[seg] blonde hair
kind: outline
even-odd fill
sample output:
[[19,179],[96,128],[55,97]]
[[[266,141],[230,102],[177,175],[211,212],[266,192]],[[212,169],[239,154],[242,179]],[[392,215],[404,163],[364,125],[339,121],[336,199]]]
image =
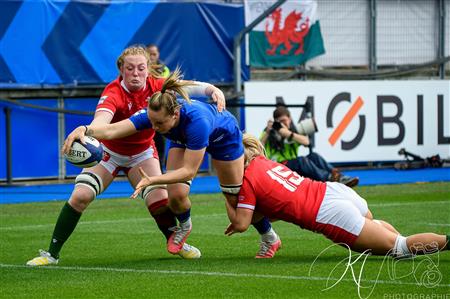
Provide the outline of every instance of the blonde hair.
[[153,111],[159,111],[163,108],[165,108],[168,115],[174,115],[175,111],[180,105],[177,100],[176,94],[180,95],[187,101],[185,102],[192,103],[187,92],[183,87],[196,85],[193,81],[189,81],[181,80],[182,76],[181,71],[178,66],[165,80],[162,87],[161,91],[154,93],[150,98],[148,102],[148,108]]
[[116,61],[116,65],[119,71],[120,71],[124,64],[124,61],[126,56],[135,55],[140,55],[144,56],[147,62],[147,66],[149,75],[154,76],[152,77],[160,78],[159,74],[156,70],[151,63],[149,54],[145,47],[141,45],[132,45],[123,50],[119,57],[118,57]]
[[258,156],[265,156],[265,151],[264,147],[261,142],[257,138],[250,134],[246,133],[244,134],[243,134],[244,156],[244,165],[247,166],[252,160]]

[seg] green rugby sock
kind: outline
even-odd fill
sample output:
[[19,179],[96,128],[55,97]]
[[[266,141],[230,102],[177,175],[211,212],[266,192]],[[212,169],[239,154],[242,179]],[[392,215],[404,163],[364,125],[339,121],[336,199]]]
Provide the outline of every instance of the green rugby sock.
[[61,210],[55,226],[49,248],[49,253],[55,258],[59,258],[59,253],[64,243],[70,236],[74,230],[81,216],[81,214],[70,206],[67,201]]

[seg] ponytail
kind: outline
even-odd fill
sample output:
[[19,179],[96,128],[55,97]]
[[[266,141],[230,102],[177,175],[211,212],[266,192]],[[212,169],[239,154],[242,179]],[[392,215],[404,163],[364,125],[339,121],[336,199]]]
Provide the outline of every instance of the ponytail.
[[192,81],[188,81],[182,80],[182,75],[178,66],[165,80],[162,87],[161,91],[154,93],[150,98],[148,103],[148,107],[150,110],[157,111],[164,107],[169,115],[173,115],[176,109],[180,106],[177,100],[176,94],[179,94],[186,102],[191,103],[191,101],[185,87],[195,85]]

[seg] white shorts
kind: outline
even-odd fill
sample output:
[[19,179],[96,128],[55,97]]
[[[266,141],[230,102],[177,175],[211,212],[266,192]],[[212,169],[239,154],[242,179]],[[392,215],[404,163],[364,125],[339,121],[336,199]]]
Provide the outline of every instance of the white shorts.
[[99,163],[104,167],[115,177],[121,170],[127,173],[133,167],[137,165],[141,162],[148,159],[155,158],[156,160],[155,153],[155,148],[152,146],[146,150],[140,153],[135,155],[129,156],[122,155],[114,152],[109,149],[103,144],[104,153],[103,160]]
[[335,182],[327,182],[326,192],[322,203],[319,209],[316,219],[316,223],[319,231],[329,238],[338,243],[341,242],[351,245],[360,234],[365,223],[365,217],[369,211],[367,202],[352,189],[342,184]]

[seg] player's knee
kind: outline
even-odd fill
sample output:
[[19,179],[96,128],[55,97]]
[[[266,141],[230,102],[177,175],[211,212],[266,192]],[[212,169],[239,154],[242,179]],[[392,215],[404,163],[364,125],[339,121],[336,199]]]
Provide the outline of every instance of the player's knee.
[[91,190],[84,188],[77,188],[73,193],[70,198],[69,201],[70,206],[79,212],[83,212],[94,199],[94,195]]
[[69,200],[69,204],[76,210],[80,212],[84,211],[87,207],[95,198],[98,195],[103,191],[103,185],[101,177],[96,174],[88,172],[83,172],[78,175],[75,180],[75,189],[71,196]]
[[173,194],[171,193],[169,198],[169,202],[168,204],[171,210],[178,214],[179,213],[188,209],[191,207],[191,204],[187,194],[185,193],[181,193]]
[[173,201],[180,202],[184,201],[188,197],[190,189],[190,181],[178,184],[170,185],[169,189],[170,199],[169,201]]
[[170,194],[170,198],[169,203],[171,205],[176,206],[183,205],[181,204],[187,200],[188,200],[188,194],[184,192],[174,192]]

